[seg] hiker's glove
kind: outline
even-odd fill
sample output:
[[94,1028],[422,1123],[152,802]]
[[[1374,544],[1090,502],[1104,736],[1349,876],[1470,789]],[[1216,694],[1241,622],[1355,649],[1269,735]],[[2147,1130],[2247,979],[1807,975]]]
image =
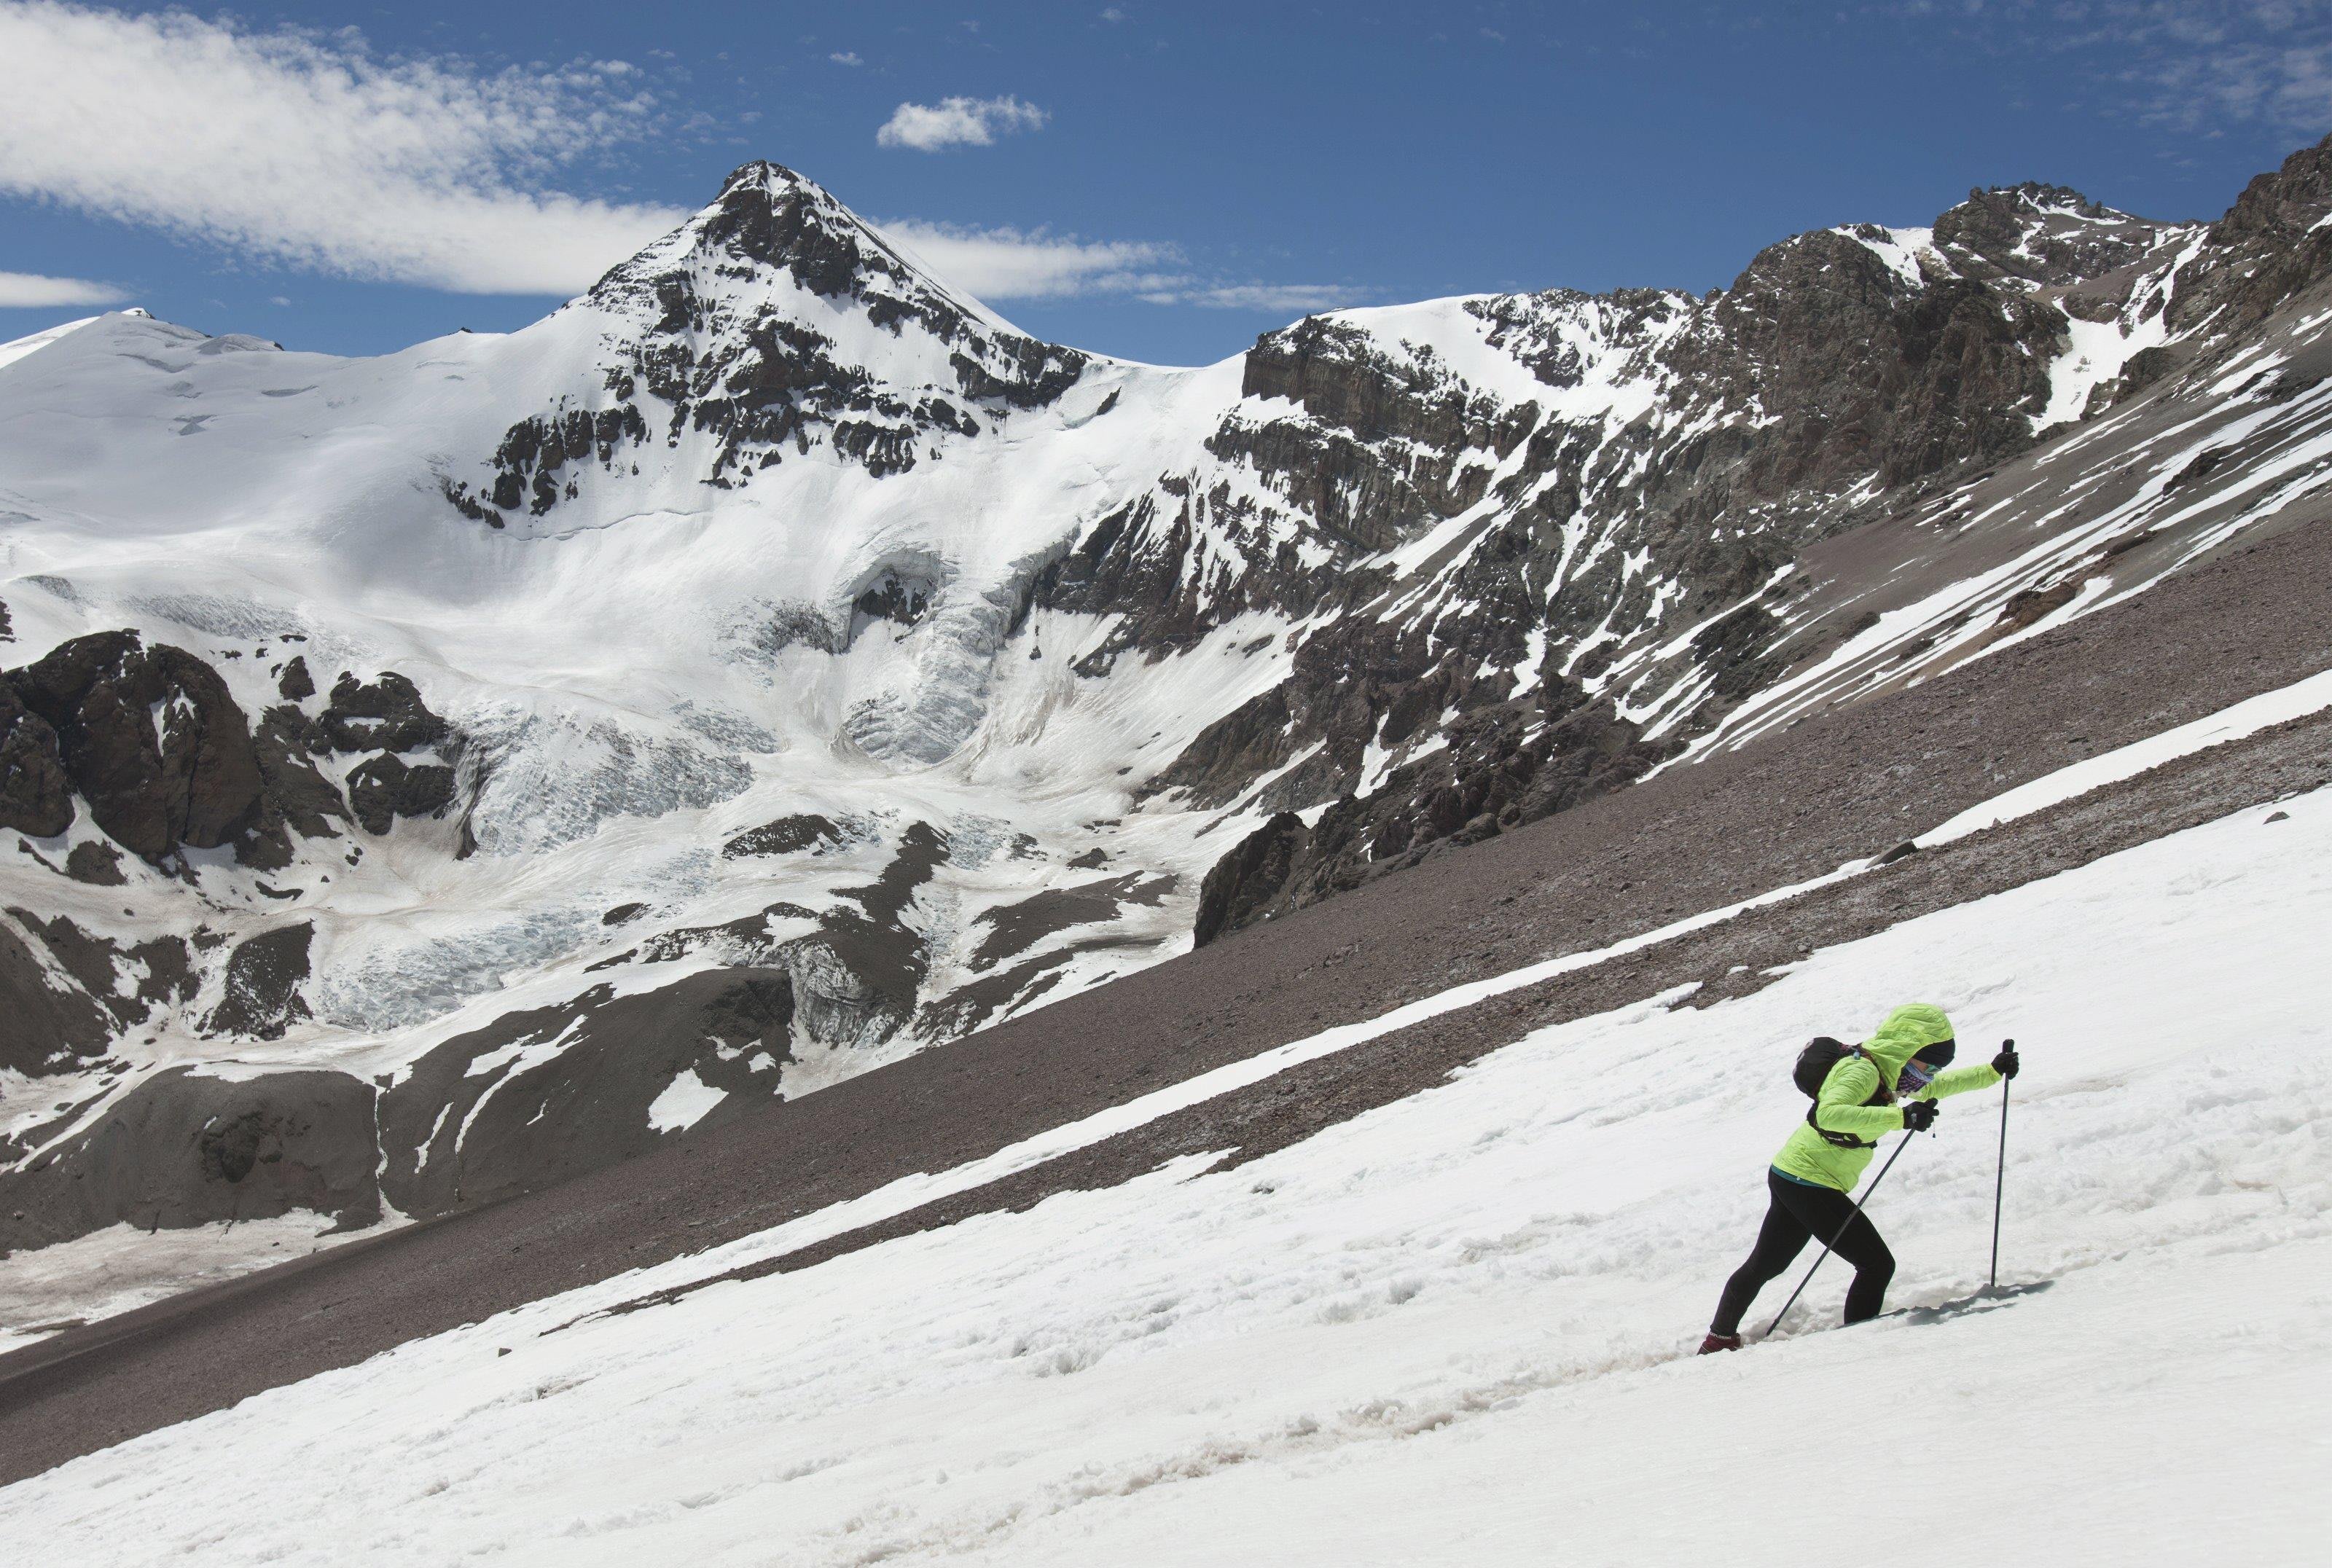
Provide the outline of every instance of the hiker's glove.
[[2020,1068],[2020,1059],[2012,1043],[2005,1043],[1991,1064],[2002,1078],[2012,1079],[2016,1076]]
[[1927,1131],[1936,1120],[1938,1108],[1935,1102],[1926,1100],[1913,1100],[1905,1104],[1902,1108],[1904,1125],[1907,1131],[1916,1133]]

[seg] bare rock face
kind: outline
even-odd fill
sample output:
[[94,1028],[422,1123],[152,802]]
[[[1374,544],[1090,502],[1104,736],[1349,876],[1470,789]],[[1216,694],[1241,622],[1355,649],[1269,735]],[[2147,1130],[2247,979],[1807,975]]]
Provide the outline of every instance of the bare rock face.
[[2332,232],[2319,222],[2332,208],[2332,137],[2290,155],[2278,170],[2252,178],[2231,210],[2208,230],[2209,247],[2179,272],[2167,314],[2173,330],[2197,326],[2217,317],[2228,326],[2245,325],[2260,320],[2332,267]]
[[2069,188],[2030,181],[2012,186],[1972,189],[1966,201],[1939,215],[1932,227],[1936,248],[1964,272],[1975,277],[2012,277],[2048,286],[2062,286],[2107,274],[2143,257],[2152,246],[2161,226],[2104,207]]
[[109,837],[149,860],[160,861],[183,843],[205,849],[230,845],[258,828],[263,816],[263,780],[247,720],[215,672],[193,655],[166,645],[147,648],[134,632],[105,632],[73,639],[8,678],[24,707],[54,729],[64,773]]
[[74,817],[71,784],[65,771],[56,733],[48,722],[26,707],[9,681],[0,677],[0,829],[11,829],[43,838],[63,833]]
[[311,759],[311,724],[297,707],[280,704],[266,710],[254,740],[254,749],[267,792],[285,824],[306,838],[330,838],[339,834],[335,824],[349,814],[339,790],[322,776]]
[[[1698,298],[1664,291],[1517,293],[1456,303],[1529,378],[1472,381],[1435,346],[1450,330],[1427,308],[1308,320],[1260,338],[1245,360],[1244,397],[1206,442],[1210,456],[1251,473],[1259,487],[1176,473],[1093,526],[1037,582],[1037,607],[1113,617],[1109,639],[1077,672],[1187,648],[1231,617],[1260,609],[1295,624],[1288,679],[1210,725],[1146,787],[1202,808],[1325,808],[1310,827],[1276,821],[1228,856],[1208,884],[1199,928],[1210,935],[1345,888],[1448,843],[1468,842],[1625,782],[1782,673],[1792,605],[1778,575],[1811,545],[2028,449],[2045,412],[2069,318],[2113,318],[2146,265],[2166,272],[2170,239],[2195,232],[2115,212],[2061,187],[2030,185],[1973,192],[1925,234],[1864,225],[1804,234],[1765,248],[1728,287]],[[2199,316],[2255,292],[2260,314],[2332,263],[2332,232],[2312,227],[2332,202],[2332,150],[2317,148],[2257,185],[2213,234],[2259,255],[2231,268],[2222,255],[2176,283],[2181,308]],[[1698,683],[1657,746],[1620,718],[1600,681],[1636,627],[1686,626]],[[2169,368],[2165,354],[2138,355],[2091,405],[2130,397]],[[1470,516],[1431,559],[1387,566],[1387,550]]]
[[[296,703],[315,694],[303,661],[296,658],[281,674],[278,688],[294,700],[266,709],[255,735],[216,671],[198,657],[166,644],[148,648],[133,631],[95,633],[62,645],[34,664],[0,676],[0,826],[44,838],[63,832],[73,819],[75,795],[88,803],[93,820],[113,841],[152,862],[162,862],[182,844],[203,849],[232,845],[243,863],[263,871],[289,865],[294,853],[288,828],[309,839],[337,837],[337,824],[352,816],[372,833],[387,832],[397,817],[440,814],[454,798],[454,759],[463,738],[425,703],[410,679],[391,670],[367,682],[343,671],[320,713],[311,719]],[[349,771],[347,798],[316,766],[317,756],[375,752]]]
[[147,1229],[277,1217],[297,1209],[334,1216],[343,1229],[376,1223],[381,1212],[375,1173],[373,1086],[346,1074],[299,1070],[234,1082],[176,1067],[148,1079],[100,1114],[92,1124],[21,1168],[0,1173],[0,1248],[45,1245],[125,1221]]
[[1618,789],[1639,777],[1666,753],[1663,748],[1644,743],[1636,726],[1561,683],[1546,688],[1543,727],[1529,728],[1506,712],[1484,713],[1458,721],[1448,745],[1394,771],[1381,789],[1365,797],[1337,798],[1308,827],[1295,814],[1282,811],[1220,859],[1203,882],[1194,939],[1201,947],[1222,934],[1302,908],[1451,848],[1485,840]]
[[397,817],[425,817],[440,812],[454,800],[454,775],[451,768],[437,764],[409,765],[393,752],[384,752],[360,764],[348,775],[349,808],[367,831],[376,834],[388,833]]
[[731,837],[723,846],[722,853],[725,858],[784,856],[838,844],[841,840],[840,831],[831,820],[815,814],[804,813],[785,817]]
[[205,1033],[263,1039],[280,1038],[291,1024],[312,1016],[298,988],[311,972],[310,950],[314,932],[312,923],[303,922],[254,935],[237,945],[227,962],[223,999],[205,1021]]
[[278,678],[278,692],[288,703],[300,703],[315,694],[316,687],[303,655],[295,655],[285,664]]
[[[792,983],[782,970],[731,969],[702,971],[661,990],[616,998],[604,986],[560,1006],[513,1013],[451,1040],[423,1056],[382,1100],[380,1122],[385,1184],[389,1199],[408,1214],[435,1214],[525,1190],[645,1152],[688,1124],[737,1112],[775,1095],[782,1065],[791,1057]],[[659,1116],[657,1107],[678,1083],[685,1104]],[[710,1108],[693,1102],[700,1095],[719,1100]]]
[[451,734],[448,722],[428,709],[410,679],[391,670],[367,683],[344,671],[335,682],[325,709],[316,722],[322,743],[337,752],[408,752],[437,745]]
[[111,845],[86,840],[73,846],[67,856],[65,865],[66,874],[75,881],[96,886],[118,886],[126,884],[128,878],[122,870],[120,852]]
[[1220,858],[1208,873],[1202,884],[1194,932],[1194,946],[1204,947],[1226,932],[1255,923],[1266,917],[1270,904],[1287,884],[1297,856],[1309,846],[1309,831],[1295,813],[1278,813]]
[[61,990],[53,982],[33,943],[38,938],[0,923],[0,1011],[5,1011],[9,1025],[0,1028],[0,1068],[35,1077],[70,1069],[105,1054],[113,1033],[114,1020],[103,1008],[80,989]]

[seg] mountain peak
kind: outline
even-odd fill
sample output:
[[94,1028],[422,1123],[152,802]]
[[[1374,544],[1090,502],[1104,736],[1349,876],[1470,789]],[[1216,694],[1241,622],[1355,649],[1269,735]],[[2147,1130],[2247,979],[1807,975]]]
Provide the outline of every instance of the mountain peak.
[[756,158],[739,166],[723,179],[717,199],[724,199],[740,188],[767,189],[779,186],[816,186],[814,182],[788,167],[771,160]]
[[2152,249],[2170,226],[2109,208],[2069,187],[2027,180],[2017,185],[1972,188],[1966,200],[1939,215],[1933,228],[1935,245],[1962,271],[1974,275],[2017,277],[2037,285],[2060,287],[2080,282],[2128,264]]

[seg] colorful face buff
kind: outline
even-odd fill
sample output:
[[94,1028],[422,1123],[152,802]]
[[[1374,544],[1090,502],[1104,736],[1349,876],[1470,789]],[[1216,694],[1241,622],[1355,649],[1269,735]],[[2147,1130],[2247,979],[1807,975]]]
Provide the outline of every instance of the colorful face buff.
[[1923,1091],[1930,1085],[1940,1069],[1937,1066],[1915,1058],[1906,1063],[1899,1075],[1897,1087],[1898,1095],[1913,1095]]

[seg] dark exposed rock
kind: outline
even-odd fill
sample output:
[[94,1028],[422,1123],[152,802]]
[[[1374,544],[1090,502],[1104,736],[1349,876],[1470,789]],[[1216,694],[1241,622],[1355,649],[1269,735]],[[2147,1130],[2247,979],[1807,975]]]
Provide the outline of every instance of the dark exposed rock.
[[2165,316],[2174,333],[2209,322],[2228,330],[2260,320],[2332,267],[2332,230],[2320,225],[2332,206],[2332,136],[2325,140],[2290,154],[2279,169],[2252,178],[2231,210],[2208,230],[2209,247],[2179,272]]
[[294,655],[286,664],[279,676],[278,686],[279,693],[288,702],[300,703],[315,694],[317,689],[303,655]]
[[65,1070],[105,1054],[115,1027],[114,1018],[83,990],[56,988],[34,951],[7,924],[0,922],[0,1010],[4,1009],[9,1026],[0,1029],[0,1068],[36,1076]]
[[672,928],[653,934],[634,949],[586,966],[588,973],[629,964],[668,962],[700,953],[709,953],[734,967],[767,967],[783,964],[788,944],[772,934],[773,925],[817,918],[809,910],[781,901],[763,910],[716,924]]
[[[1395,771],[1364,808],[1338,803],[1309,831],[1268,836],[1298,886],[1285,908],[1348,884],[1434,842],[1474,838],[1632,776],[1646,755],[1610,712],[1573,716],[1582,694],[1543,666],[1538,704],[1509,703],[1535,626],[1549,660],[1603,626],[1644,623],[1659,584],[1682,585],[1684,607],[1698,618],[1737,606],[1696,635],[1690,651],[1706,678],[1687,735],[1777,675],[1784,619],[1754,596],[1800,548],[1851,520],[1840,497],[1861,482],[1894,488],[2029,446],[2064,317],[2031,289],[2084,280],[2146,254],[2163,231],[2048,186],[1976,194],[1945,218],[1938,243],[1958,266],[1907,277],[1880,254],[1891,237],[1821,231],[1767,248],[1725,290],[1700,302],[1647,290],[1594,298],[1561,291],[1466,303],[1553,392],[1580,384],[1582,325],[1630,349],[1630,375],[1670,377],[1678,436],[1643,422],[1611,435],[1473,391],[1425,346],[1392,342],[1345,320],[1312,320],[1261,339],[1245,361],[1247,403],[1208,442],[1214,456],[1249,466],[1288,502],[1282,513],[1242,497],[1161,484],[1181,511],[1135,502],[1098,521],[1037,585],[1040,607],[1116,616],[1111,640],[1077,666],[1097,672],[1124,652],[1182,649],[1228,617],[1263,607],[1306,623],[1290,679],[1210,724],[1145,787],[1208,808],[1242,801],[1263,774],[1290,769],[1248,806],[1299,808],[1352,794],[1365,758],[1442,731],[1454,743],[1443,762]],[[1534,497],[1458,535],[1410,580],[1450,570],[1446,599],[1464,614],[1390,617],[1364,610],[1398,590],[1391,578],[1352,564],[1482,500],[1494,464],[1519,463],[1503,494]],[[1201,521],[1236,540],[1314,524],[1329,559],[1257,551],[1240,572],[1194,570]],[[1228,910],[1270,904],[1247,872],[1235,898],[1219,878],[1209,922],[1244,923]],[[1620,545],[1579,559],[1573,519],[1597,518]],[[1618,650],[1613,645],[1576,661],[1575,675],[1591,680]]]
[[302,922],[250,937],[236,946],[227,962],[223,999],[203,1022],[208,1034],[263,1039],[279,1039],[291,1024],[312,1016],[298,988],[310,975],[310,951],[313,936],[312,923]]
[[2156,243],[2160,226],[2116,213],[2066,187],[2028,182],[2015,186],[1970,190],[1968,200],[1939,215],[1932,227],[1935,244],[1956,266],[1977,274],[2021,278],[2040,284],[2061,286],[2106,274],[2144,256]]
[[2173,369],[2177,362],[2176,356],[2169,348],[2158,345],[2140,350],[2126,362],[2120,374],[2092,394],[2093,409],[2102,393],[2103,406],[2116,406],[2152,386]]
[[156,1009],[191,995],[195,982],[185,943],[178,937],[164,935],[136,941],[118,941],[87,930],[64,914],[44,917],[21,907],[7,912],[46,948],[50,957],[84,994],[110,1015],[114,1024],[123,1028],[147,1020]]
[[935,1038],[956,1038],[986,1026],[1005,1011],[1026,1012],[1057,988],[1068,965],[1086,953],[1145,945],[1138,940],[1121,935],[1104,935],[1074,942],[1009,967],[997,969],[928,1003],[922,1027]]
[[1295,813],[1279,812],[1214,864],[1203,880],[1196,916],[1194,945],[1202,948],[1228,931],[1238,929],[1263,917],[1270,903],[1286,884],[1299,852],[1308,844],[1309,831]]
[[930,607],[934,590],[930,583],[903,576],[894,570],[884,570],[878,581],[861,593],[853,605],[857,615],[893,621],[903,626],[912,626],[921,621]]
[[397,817],[415,817],[439,814],[452,802],[454,788],[454,770],[439,764],[409,765],[392,752],[384,752],[362,762],[349,772],[348,782],[349,806],[358,823],[374,835],[388,833]]
[[317,770],[307,752],[313,728],[295,706],[279,705],[266,710],[254,740],[254,748],[267,794],[285,824],[306,838],[337,837],[336,823],[348,814],[339,792]]
[[204,848],[225,846],[259,827],[263,816],[263,780],[246,719],[215,671],[190,654],[166,645],[147,648],[133,632],[107,632],[75,638],[8,677],[24,705],[55,730],[64,770],[100,827],[122,846],[151,860],[162,859],[183,843]]
[[821,912],[819,932],[789,944],[788,953],[805,1034],[830,1044],[861,1044],[887,1036],[912,1018],[930,961],[924,939],[902,918],[916,894],[950,854],[945,837],[928,824],[917,821],[902,833],[897,854],[873,884],[837,890],[837,896],[858,904],[857,910],[838,904]]
[[836,845],[841,841],[840,831],[833,822],[819,815],[804,813],[782,817],[733,837],[723,845],[722,855],[728,858],[790,855],[822,845]]
[[92,885],[108,886],[125,885],[128,879],[122,869],[120,853],[110,845],[91,840],[74,845],[65,859],[65,873],[74,880]]
[[2043,588],[2028,589],[2012,596],[2003,607],[1996,621],[1997,628],[2003,633],[2019,630],[2034,624],[2072,601],[2080,589],[2080,578],[2071,578]]
[[380,1217],[372,1085],[343,1073],[292,1070],[234,1082],[174,1067],[145,1080],[101,1113],[93,1123],[21,1169],[0,1172],[0,1248],[47,1245],[123,1221],[146,1229],[270,1218],[303,1209],[336,1218],[343,1228],[362,1228]]
[[360,683],[351,672],[340,674],[315,725],[322,744],[338,752],[372,751],[406,752],[436,746],[452,732],[446,722],[428,709],[411,680],[393,671],[381,673],[372,683]]
[[1170,875],[1146,876],[1135,872],[1066,888],[1046,889],[1031,897],[982,912],[974,923],[989,930],[968,962],[973,972],[988,970],[1000,961],[1024,952],[1047,937],[1077,926],[1112,921],[1127,904],[1156,907],[1173,888],[1177,880]]
[[611,907],[602,916],[602,924],[611,927],[626,923],[645,911],[647,905],[641,902],[629,902]]
[[46,838],[63,833],[74,817],[71,783],[66,776],[56,733],[48,721],[26,708],[7,679],[0,677],[0,827]]
[[1193,804],[1206,808],[1228,803],[1245,790],[1255,777],[1284,765],[1294,753],[1294,721],[1286,684],[1275,686],[1207,726],[1148,787],[1146,793],[1175,789],[1187,790]]
[[1776,660],[1758,655],[1776,638],[1781,629],[1778,618],[1762,606],[1752,604],[1709,624],[1696,636],[1692,646],[1705,666],[1716,675],[1712,692],[1721,697],[1739,697],[1763,684],[1779,667]]
[[[779,970],[734,969],[702,971],[657,990],[617,998],[602,986],[565,1005],[513,1013],[446,1042],[422,1057],[382,1099],[380,1120],[386,1193],[406,1213],[435,1214],[525,1190],[645,1152],[674,1134],[651,1126],[650,1108],[683,1074],[726,1097],[705,1119],[716,1123],[774,1095],[782,1065],[791,1058],[792,980]],[[557,1052],[525,1050],[560,1040]]]
[[1534,732],[1505,713],[1484,713],[1458,722],[1448,747],[1394,770],[1379,790],[1362,799],[1347,796],[1330,804],[1309,829],[1292,813],[1281,812],[1219,861],[1202,884],[1194,940],[1200,945],[1228,932],[1343,893],[1446,848],[1481,841],[1630,783],[1665,755],[1661,747],[1642,742],[1638,728],[1577,690],[1558,684],[1546,693],[1549,722]]

